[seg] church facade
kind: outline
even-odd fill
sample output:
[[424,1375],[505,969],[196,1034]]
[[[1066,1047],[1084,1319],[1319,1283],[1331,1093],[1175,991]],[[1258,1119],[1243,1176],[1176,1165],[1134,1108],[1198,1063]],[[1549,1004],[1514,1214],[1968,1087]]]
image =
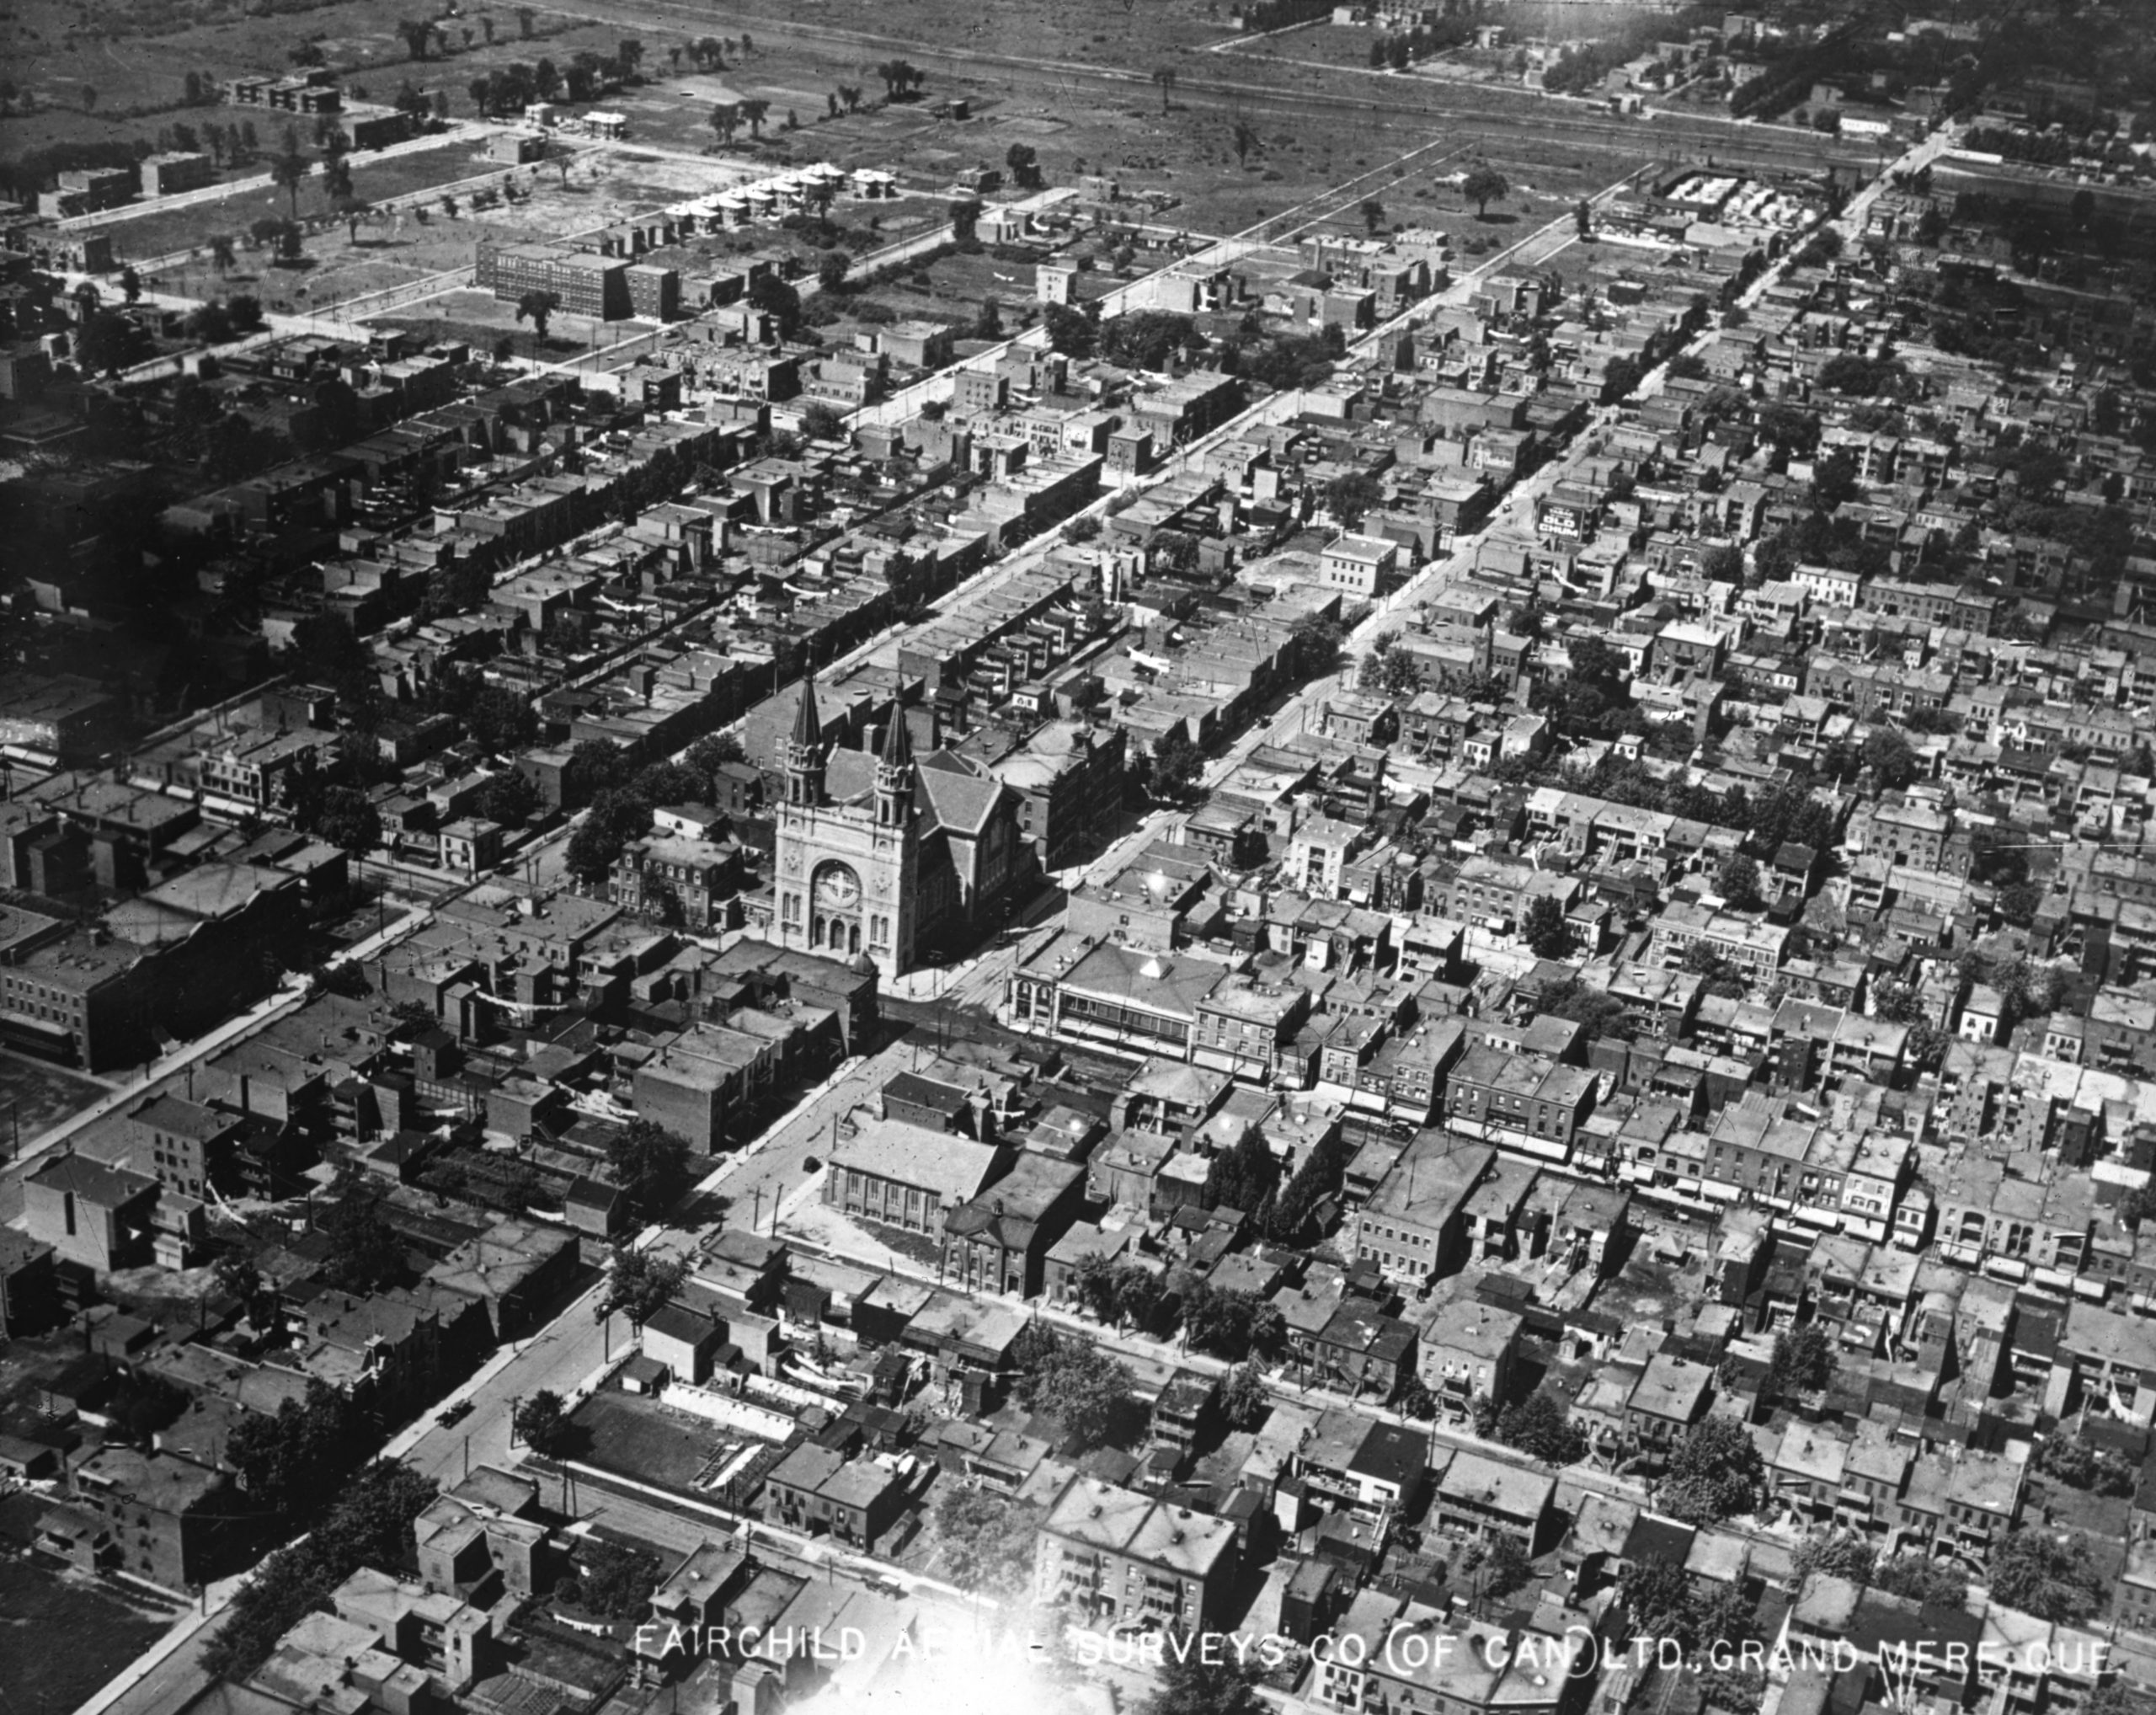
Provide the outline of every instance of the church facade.
[[905,711],[895,703],[873,749],[826,746],[811,681],[806,681],[783,760],[787,788],[776,815],[776,890],[771,932],[780,944],[832,957],[866,956],[887,977],[915,969],[937,941],[979,932],[998,922],[1002,906],[1032,875],[1033,853],[1020,829],[1019,795],[968,759],[940,749],[917,759]]

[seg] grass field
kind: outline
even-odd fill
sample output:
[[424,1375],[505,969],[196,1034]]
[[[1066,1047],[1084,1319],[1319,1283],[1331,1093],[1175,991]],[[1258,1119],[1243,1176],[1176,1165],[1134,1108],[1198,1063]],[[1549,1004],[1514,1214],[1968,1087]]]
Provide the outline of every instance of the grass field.
[[573,1422],[590,1435],[584,1457],[590,1464],[664,1488],[688,1491],[723,1439],[716,1426],[632,1395],[600,1391],[584,1401],[574,1413]]
[[151,1618],[90,1583],[58,1575],[46,1564],[12,1556],[0,1558],[0,1700],[10,1715],[66,1715],[149,1646],[167,1628],[164,1623]]

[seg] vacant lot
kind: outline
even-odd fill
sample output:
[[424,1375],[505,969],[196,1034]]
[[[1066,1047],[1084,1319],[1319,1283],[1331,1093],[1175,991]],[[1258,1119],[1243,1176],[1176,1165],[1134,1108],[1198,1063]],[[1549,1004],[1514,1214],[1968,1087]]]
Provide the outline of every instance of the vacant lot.
[[151,1618],[96,1584],[59,1573],[48,1563],[10,1557],[0,1559],[0,1680],[9,1715],[65,1715],[125,1666],[166,1629],[164,1622]]
[[723,1439],[716,1426],[637,1396],[601,1391],[578,1407],[572,1421],[590,1436],[581,1457],[590,1464],[664,1488],[689,1492],[719,1448]]
[[8,1112],[0,1117],[0,1148],[11,1150],[18,1143],[28,1143],[54,1125],[110,1093],[107,1087],[90,1078],[9,1053],[0,1052],[0,1103]]

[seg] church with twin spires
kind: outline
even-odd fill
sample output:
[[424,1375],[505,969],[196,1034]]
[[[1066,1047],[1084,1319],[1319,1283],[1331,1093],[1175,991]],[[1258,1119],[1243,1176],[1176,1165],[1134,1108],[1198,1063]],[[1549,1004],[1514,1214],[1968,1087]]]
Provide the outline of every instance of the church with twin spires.
[[972,760],[933,744],[918,757],[906,711],[894,701],[880,729],[870,728],[860,749],[825,743],[812,678],[804,681],[784,760],[785,793],[777,812],[773,937],[782,945],[833,957],[866,957],[886,977],[899,976],[924,962],[930,949],[946,941],[963,941],[1001,922],[1001,908],[1029,875],[1035,859],[1020,827],[1018,794]]

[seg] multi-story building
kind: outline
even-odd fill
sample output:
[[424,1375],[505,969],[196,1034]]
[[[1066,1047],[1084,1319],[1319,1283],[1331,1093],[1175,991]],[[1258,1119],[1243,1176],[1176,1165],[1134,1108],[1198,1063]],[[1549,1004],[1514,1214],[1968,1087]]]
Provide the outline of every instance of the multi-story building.
[[146,1161],[159,1183],[175,1192],[199,1199],[208,1195],[214,1180],[224,1174],[233,1145],[243,1125],[237,1117],[165,1092],[152,1098],[129,1114],[126,1124],[141,1151],[135,1159]]
[[1218,1629],[1226,1620],[1226,1606],[1239,1563],[1235,1527],[1225,1521],[1094,1478],[1074,1477],[1049,1509],[1037,1537],[1034,1595],[1043,1606],[1074,1610],[1082,1623],[1099,1627],[1151,1625],[1162,1631],[1187,1634]]
[[40,1541],[85,1570],[120,1572],[175,1592],[187,1593],[214,1575],[242,1534],[239,1511],[224,1474],[164,1453],[107,1444],[74,1467],[67,1501],[48,1516]]

